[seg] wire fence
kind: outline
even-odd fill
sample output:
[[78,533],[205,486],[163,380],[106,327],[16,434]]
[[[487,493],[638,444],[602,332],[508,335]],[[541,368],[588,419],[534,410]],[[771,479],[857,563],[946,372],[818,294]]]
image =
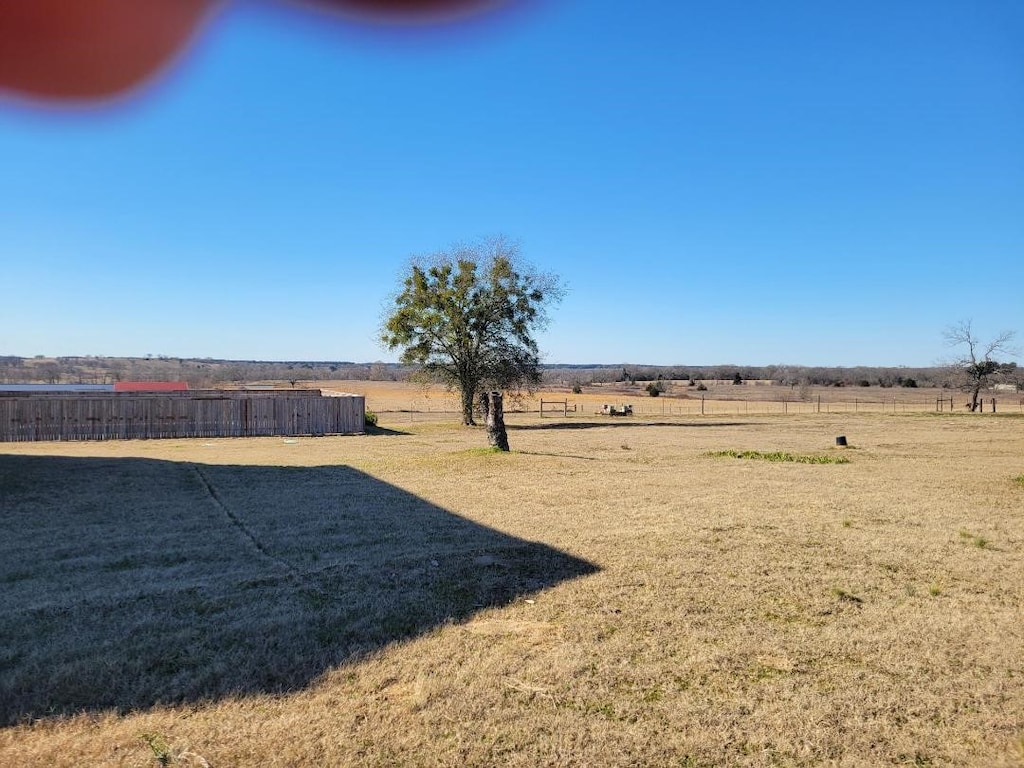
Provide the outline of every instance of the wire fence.
[[[506,402],[505,413],[533,414],[541,417],[576,418],[607,415],[603,406],[618,407],[630,404],[633,416],[697,416],[784,415],[848,413],[881,414],[921,413],[970,413],[969,408],[956,397],[945,397],[911,400],[900,398],[862,398],[834,399],[819,397],[807,399],[772,399],[674,398],[670,397],[596,400],[592,398],[571,399],[509,398]],[[367,408],[379,414],[388,414],[392,420],[413,422],[462,418],[459,398],[435,395],[412,399],[367,397]],[[1009,397],[988,397],[981,399],[976,413],[1024,413],[1024,398],[1016,395]]]

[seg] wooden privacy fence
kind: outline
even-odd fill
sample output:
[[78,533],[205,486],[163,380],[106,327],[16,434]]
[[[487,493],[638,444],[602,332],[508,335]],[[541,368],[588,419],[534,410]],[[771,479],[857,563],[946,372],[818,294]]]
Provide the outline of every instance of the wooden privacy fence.
[[364,431],[365,401],[362,395],[322,396],[319,390],[298,390],[284,392],[202,391],[147,393],[41,393],[10,395],[0,394],[0,442],[79,440],[182,438],[195,437],[293,436],[360,433]]

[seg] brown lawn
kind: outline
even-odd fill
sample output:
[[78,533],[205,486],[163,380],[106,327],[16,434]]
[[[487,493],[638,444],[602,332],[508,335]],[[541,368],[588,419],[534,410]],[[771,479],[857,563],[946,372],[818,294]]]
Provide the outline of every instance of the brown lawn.
[[[512,454],[488,454],[482,430],[384,413],[379,434],[364,436],[0,445],[0,765],[699,765],[898,765],[1013,766],[1024,762],[1024,420],[1011,416],[852,413],[604,418],[583,413],[569,419],[510,415]],[[761,451],[761,458],[715,457],[722,451]],[[803,457],[834,464],[771,460]]]

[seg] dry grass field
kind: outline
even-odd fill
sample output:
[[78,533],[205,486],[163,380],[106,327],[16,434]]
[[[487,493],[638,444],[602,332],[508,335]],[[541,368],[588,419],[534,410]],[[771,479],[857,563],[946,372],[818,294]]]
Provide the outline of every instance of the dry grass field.
[[512,454],[488,453],[482,431],[386,414],[377,433],[360,437],[223,439],[3,445],[0,457],[0,766],[661,765],[1024,766],[1024,419],[1012,415],[824,414],[634,419],[509,417]]
[[[949,413],[949,399],[953,397],[953,411],[962,413],[967,397],[961,393],[937,388],[828,387],[824,386],[796,387],[755,383],[734,386],[731,382],[708,381],[704,392],[684,382],[668,382],[666,395],[651,398],[645,390],[648,382],[586,385],[581,394],[573,394],[568,387],[547,386],[542,390],[507,403],[507,409],[538,412],[540,401],[565,401],[577,407],[576,415],[594,415],[603,405],[632,404],[636,415],[657,416],[734,415],[787,415],[829,413],[925,413],[937,411],[937,400],[941,400],[943,412]],[[298,382],[296,385],[365,395],[367,409],[380,413],[402,413],[406,422],[438,419],[438,414],[459,412],[459,396],[439,385],[423,386],[405,382],[343,380]],[[986,392],[985,412],[990,413],[992,397],[997,400],[999,413],[1024,414],[1024,392]]]

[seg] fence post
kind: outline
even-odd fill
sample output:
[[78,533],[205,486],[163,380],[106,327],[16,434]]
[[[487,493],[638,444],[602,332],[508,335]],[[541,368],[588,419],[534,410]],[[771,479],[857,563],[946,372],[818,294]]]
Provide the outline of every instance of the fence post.
[[704,415],[705,411],[705,407],[704,402],[705,398],[703,394],[701,396],[701,414]]

